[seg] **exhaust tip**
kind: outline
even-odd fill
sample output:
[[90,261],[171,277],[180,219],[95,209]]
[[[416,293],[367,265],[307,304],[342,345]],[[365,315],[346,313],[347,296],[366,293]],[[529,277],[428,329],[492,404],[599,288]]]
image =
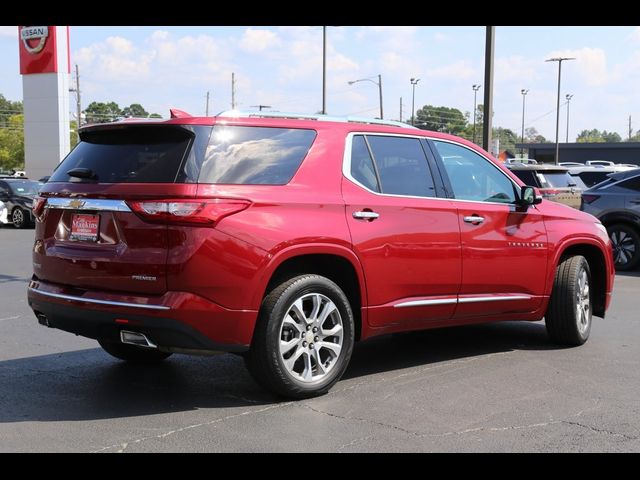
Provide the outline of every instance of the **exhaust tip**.
[[36,313],[36,316],[39,324],[47,327],[51,327],[50,326],[47,316],[41,313]]
[[147,348],[152,348],[156,349],[159,347],[152,342],[142,333],[122,330],[120,332],[120,338],[122,343]]

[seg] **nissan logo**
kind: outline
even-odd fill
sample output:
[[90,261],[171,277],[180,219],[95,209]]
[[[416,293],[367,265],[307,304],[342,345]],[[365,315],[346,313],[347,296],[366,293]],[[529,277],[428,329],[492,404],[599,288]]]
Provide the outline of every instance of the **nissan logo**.
[[32,54],[36,54],[42,51],[45,45],[48,34],[48,26],[26,26],[21,29],[20,34],[21,39],[27,51]]

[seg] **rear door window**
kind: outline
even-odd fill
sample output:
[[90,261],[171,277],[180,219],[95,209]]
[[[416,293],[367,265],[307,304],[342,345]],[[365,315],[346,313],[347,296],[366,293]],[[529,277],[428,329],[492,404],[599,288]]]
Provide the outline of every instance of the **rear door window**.
[[626,189],[631,190],[634,192],[640,192],[640,176],[636,176],[636,177],[631,178],[620,183],[619,186]]
[[436,193],[432,176],[420,139],[416,138],[386,136],[366,135],[376,165],[381,185],[382,193],[401,195],[427,197],[435,197]]
[[81,142],[74,148],[53,173],[48,182],[66,182],[79,180],[69,176],[66,172],[76,168],[90,169],[99,183],[175,183],[181,174],[181,166],[194,136],[192,132],[179,127],[167,126],[133,126],[129,125],[83,132]]
[[208,184],[233,184],[284,185],[290,181],[307,154],[316,136],[316,132],[312,130],[279,128],[216,125],[213,129],[200,171],[198,182]]

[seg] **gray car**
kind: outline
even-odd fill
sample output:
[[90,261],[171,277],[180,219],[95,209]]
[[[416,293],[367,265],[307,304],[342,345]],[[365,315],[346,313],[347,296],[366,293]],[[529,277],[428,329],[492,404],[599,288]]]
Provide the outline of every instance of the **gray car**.
[[604,181],[585,191],[582,196],[581,210],[591,214],[598,218],[606,227],[611,238],[614,258],[616,269],[623,271],[630,270],[636,267],[640,261],[640,169],[635,169],[612,174]]

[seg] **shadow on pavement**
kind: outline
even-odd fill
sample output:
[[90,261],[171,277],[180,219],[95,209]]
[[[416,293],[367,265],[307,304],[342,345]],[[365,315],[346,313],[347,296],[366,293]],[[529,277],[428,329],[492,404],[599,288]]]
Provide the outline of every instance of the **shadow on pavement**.
[[[175,355],[160,365],[152,366],[129,365],[111,358],[99,348],[9,360],[0,362],[0,423],[28,421],[78,421],[151,415],[207,408],[247,407],[274,404],[282,400],[261,389],[251,378],[245,368],[242,358],[229,354],[212,357],[192,357]],[[388,371],[513,350],[547,350],[555,347],[549,344],[543,323],[509,322],[505,323],[462,327],[391,335],[358,344],[344,379],[360,377]]]

